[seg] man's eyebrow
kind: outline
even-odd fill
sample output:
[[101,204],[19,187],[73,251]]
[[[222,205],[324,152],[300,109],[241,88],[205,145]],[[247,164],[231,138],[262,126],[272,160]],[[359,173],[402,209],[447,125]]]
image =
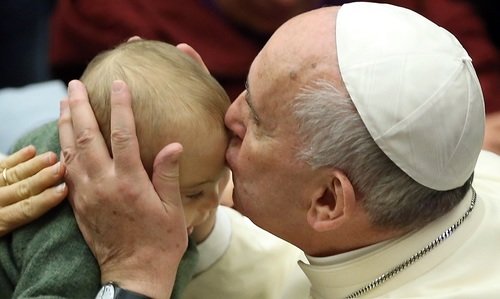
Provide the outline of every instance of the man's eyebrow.
[[252,102],[251,96],[249,88],[248,79],[245,82],[246,93],[245,96],[245,100],[247,103],[250,109],[252,117],[256,122],[257,124],[260,123],[260,118],[256,112]]

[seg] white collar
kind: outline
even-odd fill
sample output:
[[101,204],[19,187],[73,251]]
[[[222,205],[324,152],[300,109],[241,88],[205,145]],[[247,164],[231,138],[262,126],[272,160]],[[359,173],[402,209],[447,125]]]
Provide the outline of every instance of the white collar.
[[221,258],[229,247],[232,233],[231,222],[226,212],[225,212],[219,207],[216,213],[216,219],[214,227],[212,231],[204,241],[197,245],[197,247],[199,254],[199,259],[195,269],[195,275],[196,275],[206,270]]
[[343,263],[347,261],[352,260],[359,257],[370,253],[385,245],[389,240],[370,245],[365,247],[331,256],[323,257],[315,257],[307,255],[306,256],[308,260],[311,265],[333,265]]
[[[470,190],[460,204],[445,215],[435,220],[427,226],[396,239],[390,240],[379,246],[357,253],[353,259],[349,255],[347,260],[341,262],[333,258],[334,264],[326,263],[327,258],[320,260],[326,264],[316,265],[299,262],[299,265],[312,283],[311,293],[317,298],[328,298],[345,296],[365,285],[392,267],[408,258],[427,245],[446,229],[455,223],[462,217],[471,204],[472,193]],[[474,210],[466,221],[453,233],[453,237],[448,239],[424,257],[425,262],[416,262],[410,267],[411,271],[403,271],[383,285],[373,291],[372,295],[381,294],[396,286],[415,279],[440,263],[465,243],[468,238],[474,233],[481,221],[484,213],[484,206],[478,197]]]

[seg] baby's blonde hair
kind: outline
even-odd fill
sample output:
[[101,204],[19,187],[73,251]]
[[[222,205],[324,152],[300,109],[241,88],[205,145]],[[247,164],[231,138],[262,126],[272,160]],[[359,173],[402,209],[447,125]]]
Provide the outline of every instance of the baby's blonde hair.
[[111,85],[114,80],[123,80],[128,85],[133,99],[132,104],[142,161],[147,171],[151,172],[153,159],[161,148],[168,143],[176,142],[192,144],[198,139],[225,134],[224,116],[230,102],[224,90],[210,74],[203,70],[199,64],[173,46],[159,41],[138,40],[124,43],[113,49],[99,54],[90,62],[81,78],[82,82],[86,85],[90,101],[100,128],[109,148],[110,144],[110,103]]

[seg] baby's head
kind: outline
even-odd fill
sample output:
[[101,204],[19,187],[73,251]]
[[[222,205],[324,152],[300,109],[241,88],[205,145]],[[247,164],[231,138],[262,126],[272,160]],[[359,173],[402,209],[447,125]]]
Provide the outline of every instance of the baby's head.
[[86,86],[91,104],[103,135],[110,149],[110,88],[114,80],[123,80],[128,85],[133,99],[132,106],[134,112],[136,131],[140,147],[141,160],[147,172],[151,176],[154,158],[165,145],[174,142],[182,143],[184,149],[179,168],[181,193],[183,200],[187,226],[194,228],[212,218],[223,188],[228,180],[229,172],[225,164],[225,149],[227,145],[227,137],[224,125],[224,115],[230,102],[222,87],[199,65],[175,47],[165,43],[156,41],[139,40],[121,44],[117,48],[101,53],[90,62],[81,79]]

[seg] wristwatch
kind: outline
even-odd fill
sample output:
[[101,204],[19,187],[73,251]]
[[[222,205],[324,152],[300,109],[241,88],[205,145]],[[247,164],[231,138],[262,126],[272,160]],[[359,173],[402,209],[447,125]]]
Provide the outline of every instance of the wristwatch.
[[113,282],[108,282],[102,286],[100,290],[94,299],[153,299],[149,297],[129,290],[124,289],[119,287],[117,283]]

